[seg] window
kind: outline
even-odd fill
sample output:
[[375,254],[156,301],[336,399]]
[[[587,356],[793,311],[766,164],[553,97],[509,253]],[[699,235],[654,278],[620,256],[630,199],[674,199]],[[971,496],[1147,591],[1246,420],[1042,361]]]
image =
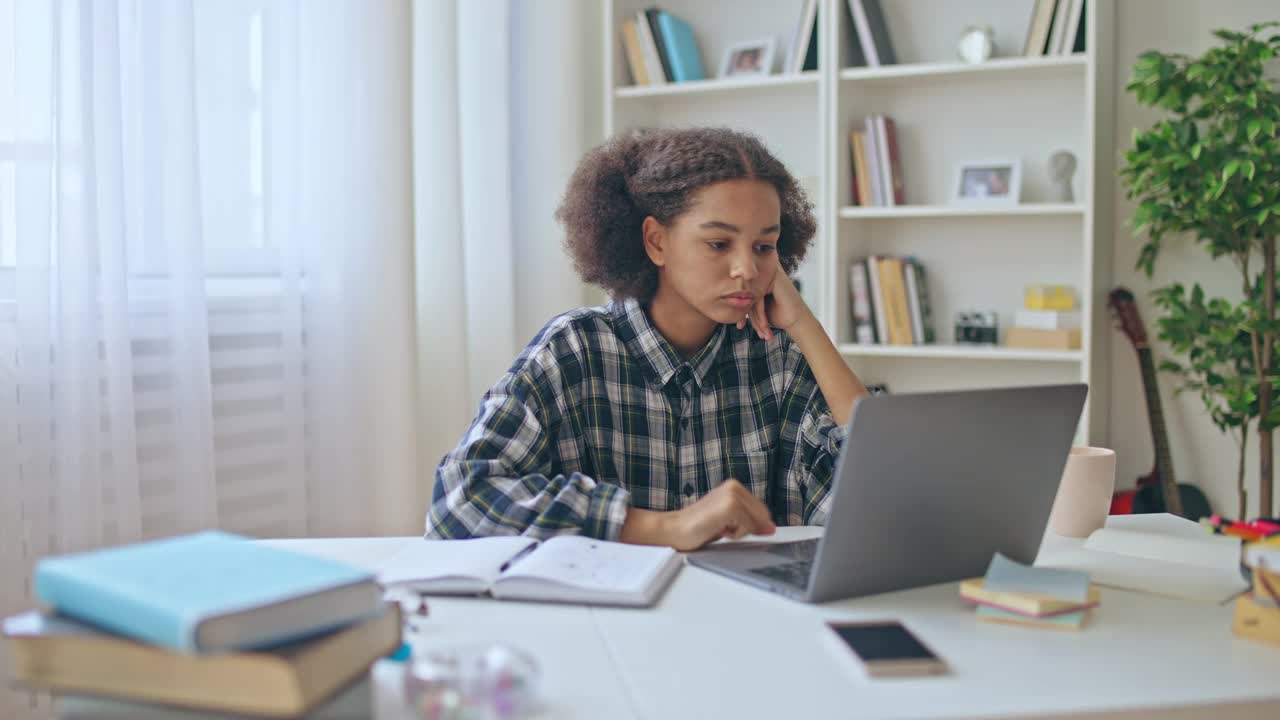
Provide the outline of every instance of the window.
[[[219,0],[195,3],[195,97],[198,126],[197,160],[206,273],[212,277],[269,276],[278,269],[277,251],[266,228],[266,175],[269,170],[265,153],[264,94],[268,59],[264,45],[265,0]],[[51,133],[29,127],[19,136],[18,123],[31,121],[17,115],[25,99],[20,98],[15,54],[35,50],[32,55],[47,61],[49,55],[33,47],[15,48],[16,25],[52,19],[56,3],[27,3],[20,9],[15,0],[0,0],[0,131],[0,299],[12,296],[12,274],[18,260],[16,160],[20,150],[37,162],[54,162]],[[133,233],[129,250],[129,271],[138,276],[162,275],[163,247],[149,247]],[[141,37],[127,10],[121,9],[120,34],[123,56],[147,63],[146,53],[136,53]],[[57,148],[64,172],[79,170],[75,137],[62,137]],[[74,56],[64,51],[60,57],[61,73],[67,83],[78,82],[66,64]],[[139,82],[137,67],[122,66],[124,87]],[[75,36],[63,31],[61,40],[75,53]],[[63,5],[61,20],[66,27],[70,11]],[[49,33],[25,31],[28,39]],[[124,89],[123,103],[135,102]],[[129,108],[122,115],[135,118]],[[151,243],[161,242],[153,233]]]

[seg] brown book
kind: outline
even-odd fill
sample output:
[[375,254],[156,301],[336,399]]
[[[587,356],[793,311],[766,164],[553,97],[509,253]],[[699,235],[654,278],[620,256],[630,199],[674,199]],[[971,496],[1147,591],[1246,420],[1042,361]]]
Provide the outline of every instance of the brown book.
[[855,130],[850,132],[853,154],[855,187],[856,195],[856,204],[863,207],[871,207],[874,203],[870,184],[871,178],[866,149],[866,143],[865,132],[861,130]]
[[1060,350],[1072,350],[1081,348],[1082,340],[1081,330],[1077,328],[1069,329],[1048,329],[1017,327],[1011,327],[1006,332],[1005,345],[1009,347],[1029,349]]
[[13,679],[25,685],[66,693],[80,693],[252,716],[291,717],[307,713],[366,673],[374,661],[398,648],[401,641],[401,618],[398,604],[388,603],[379,615],[324,635],[268,650],[204,655],[179,653],[108,633],[65,617],[33,611],[4,620],[4,634],[11,652]]

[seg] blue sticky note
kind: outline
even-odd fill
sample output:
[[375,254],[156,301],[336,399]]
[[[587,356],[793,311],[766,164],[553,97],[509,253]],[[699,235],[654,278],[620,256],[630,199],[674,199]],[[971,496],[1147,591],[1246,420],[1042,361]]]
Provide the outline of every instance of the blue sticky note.
[[992,559],[984,580],[984,589],[995,592],[1013,592],[1041,594],[1068,601],[1084,603],[1088,600],[1089,580],[1087,573],[1078,571],[1032,567],[1022,564],[996,553]]

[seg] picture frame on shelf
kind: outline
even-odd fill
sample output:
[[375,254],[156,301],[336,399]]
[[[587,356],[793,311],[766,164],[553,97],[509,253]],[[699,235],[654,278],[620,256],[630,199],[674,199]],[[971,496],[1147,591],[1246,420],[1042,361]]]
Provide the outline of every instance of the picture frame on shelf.
[[771,74],[777,45],[777,38],[770,37],[735,44],[726,49],[722,58],[718,76],[722,78],[750,76],[767,76]]
[[1009,207],[1019,205],[1022,169],[1021,160],[1012,159],[997,159],[993,160],[971,161],[961,163],[956,172],[953,193],[951,200],[953,204]]

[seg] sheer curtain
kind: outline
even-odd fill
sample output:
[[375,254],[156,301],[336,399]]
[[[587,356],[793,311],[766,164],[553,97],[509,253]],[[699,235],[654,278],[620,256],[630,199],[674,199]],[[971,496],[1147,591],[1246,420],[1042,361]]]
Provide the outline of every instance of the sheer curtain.
[[215,526],[261,536],[418,533],[427,498],[415,447],[410,108],[410,6],[405,0],[0,0],[0,575],[0,612],[30,606],[29,569],[43,555]]
[[552,217],[569,175],[584,151],[600,140],[602,4],[595,0],[434,0],[413,5],[413,154],[421,456],[425,473],[459,440],[485,391],[505,372],[517,354],[551,316],[582,305],[586,294],[561,246],[562,230]]

